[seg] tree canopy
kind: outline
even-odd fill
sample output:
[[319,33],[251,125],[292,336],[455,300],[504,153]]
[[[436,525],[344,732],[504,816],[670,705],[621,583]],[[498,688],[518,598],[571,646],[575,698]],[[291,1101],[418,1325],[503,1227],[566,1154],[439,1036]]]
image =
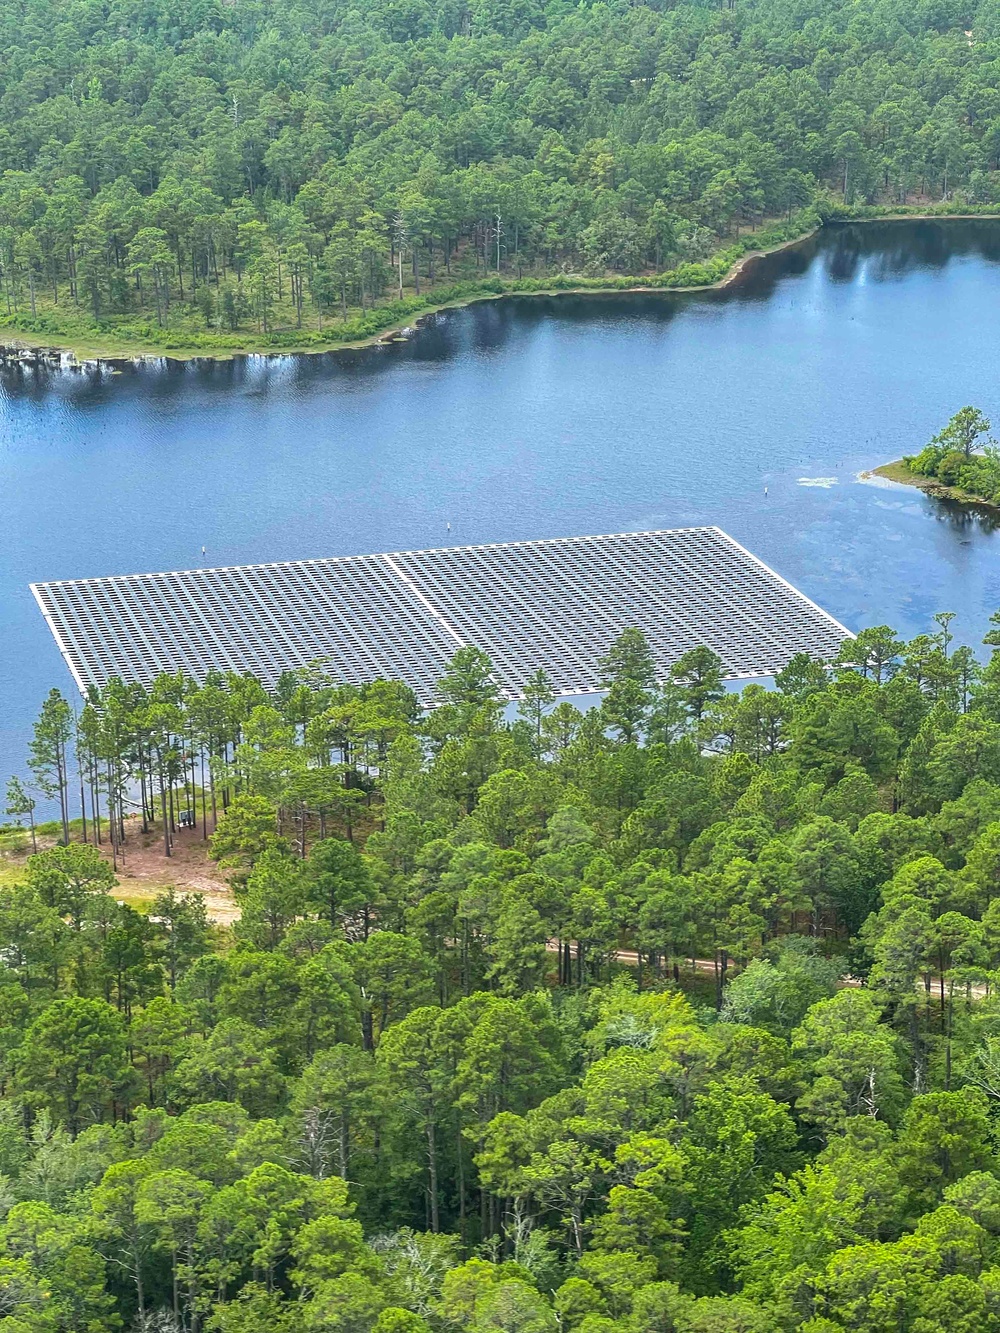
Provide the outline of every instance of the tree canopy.
[[[533,676],[516,720],[506,720],[483,655],[460,651],[427,714],[400,685],[343,686],[315,666],[283,677],[272,692],[244,676],[163,677],[144,689],[114,681],[90,699],[56,766],[38,761],[66,701],[50,694],[11,807],[21,818],[38,769],[61,815],[36,827],[0,888],[0,1322],[2,1333],[119,1329],[440,1333],[459,1327],[492,1333],[722,1333],[947,1333],[1000,1328],[1000,1157],[997,1153],[1000,810],[1000,657],[983,663],[956,641],[946,612],[910,644],[882,625],[847,641],[833,664],[793,659],[773,689],[724,690],[719,659],[699,648],[663,672],[636,629],[609,647],[604,702],[585,714],[557,700],[543,672]],[[238,919],[214,922],[199,895],[166,888],[150,903],[120,902],[116,873],[139,842],[159,847],[167,874],[180,839],[206,844],[229,876]],[[80,770],[86,817],[73,817]]]
[[709,283],[749,245],[787,238],[846,208],[937,203],[959,210],[998,204],[1000,12],[994,0],[968,6],[953,0],[875,0],[860,11],[853,0],[727,0],[722,4],[572,4],[565,0],[389,0],[371,5],[348,0],[178,0],[166,8],[141,0],[9,1],[0,17],[0,319],[37,335],[165,346],[297,345],[370,335],[444,295],[643,276],[672,285]]

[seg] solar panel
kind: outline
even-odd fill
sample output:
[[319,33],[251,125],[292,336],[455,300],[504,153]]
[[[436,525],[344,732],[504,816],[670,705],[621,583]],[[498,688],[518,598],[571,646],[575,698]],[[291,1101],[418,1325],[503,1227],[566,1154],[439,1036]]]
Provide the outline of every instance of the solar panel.
[[561,696],[599,691],[601,658],[625,627],[644,630],[662,674],[689,648],[704,644],[720,655],[729,679],[772,676],[798,651],[829,661],[849,631],[718,528],[706,527],[529,541],[32,584],[32,590],[79,688],[102,685],[112,676],[147,684],[163,671],[179,672],[201,680],[211,668],[250,673],[271,687],[282,672],[322,659],[334,677],[353,684],[386,677],[408,683],[424,706],[434,703],[433,687],[459,646],[475,645],[490,655],[504,697],[517,698],[531,673],[543,667]]

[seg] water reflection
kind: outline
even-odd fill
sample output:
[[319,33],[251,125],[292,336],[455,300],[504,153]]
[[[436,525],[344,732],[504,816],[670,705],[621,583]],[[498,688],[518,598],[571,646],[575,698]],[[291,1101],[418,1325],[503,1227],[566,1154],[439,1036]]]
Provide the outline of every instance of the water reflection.
[[944,524],[959,537],[965,539],[966,544],[973,535],[994,533],[1000,526],[1000,510],[991,506],[959,503],[949,498],[938,498],[933,502],[932,513],[937,522]]
[[1000,232],[995,221],[984,219],[968,220],[927,220],[834,225],[825,232],[822,243],[827,272],[836,281],[853,281],[861,265],[871,261],[869,273],[879,282],[895,280],[908,273],[924,270],[942,269],[957,259],[976,257],[992,262],[1000,261]]

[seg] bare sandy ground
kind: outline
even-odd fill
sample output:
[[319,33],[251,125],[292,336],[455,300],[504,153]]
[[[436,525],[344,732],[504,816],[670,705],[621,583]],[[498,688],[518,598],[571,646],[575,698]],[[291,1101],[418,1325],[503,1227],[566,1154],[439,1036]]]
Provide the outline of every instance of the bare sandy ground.
[[[128,829],[124,860],[120,859],[117,873],[119,888],[116,894],[122,901],[137,903],[151,901],[160,891],[172,886],[180,893],[196,892],[203,895],[209,918],[219,924],[228,925],[238,918],[239,913],[224,873],[208,856],[208,844],[203,841],[200,830],[179,830],[174,836],[171,858],[164,857],[162,840],[153,835],[142,835],[137,827]],[[110,850],[105,846],[103,850],[110,861]]]
[[[142,905],[148,904],[162,891],[172,886],[181,894],[196,892],[203,895],[210,921],[229,926],[240,915],[225,874],[208,856],[208,844],[203,841],[200,830],[180,830],[174,835],[173,854],[170,858],[164,857],[162,839],[152,834],[142,835],[138,818],[128,819],[124,858],[119,857],[117,876],[119,883],[114,895],[121,901]],[[30,847],[20,854],[4,856],[0,861],[0,883],[16,882],[23,870]],[[106,840],[99,850],[108,862],[112,860],[110,846]],[[39,838],[39,850],[55,844],[53,838]]]

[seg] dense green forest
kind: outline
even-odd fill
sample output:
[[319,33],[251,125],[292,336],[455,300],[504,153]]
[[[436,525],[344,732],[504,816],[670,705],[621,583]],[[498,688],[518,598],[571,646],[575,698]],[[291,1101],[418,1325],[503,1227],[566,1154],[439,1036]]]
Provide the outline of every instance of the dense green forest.
[[485,291],[659,274],[665,286],[711,282],[754,241],[786,238],[847,207],[940,203],[957,211],[1000,201],[1000,4],[993,0],[734,0],[713,4],[572,3],[562,0],[217,0],[6,0],[0,17],[0,320],[37,336],[180,347],[303,345],[375,333],[434,301]]
[[[904,645],[884,626],[862,632],[829,668],[798,656],[769,690],[724,691],[718,658],[695,649],[659,681],[642,634],[628,630],[607,655],[603,704],[585,714],[555,699],[542,673],[508,720],[482,653],[461,649],[439,687],[439,706],[424,714],[401,685],[343,686],[317,666],[283,677],[271,693],[248,677],[161,678],[147,690],[113,681],[78,717],[54,690],[37,723],[24,776],[7,787],[24,854],[0,891],[0,1322],[1,1333],[309,1333],[982,1333],[1000,1329],[1000,614],[982,666],[939,615],[933,632]],[[145,830],[166,859],[181,838],[204,839],[229,874],[241,913],[234,926],[212,924],[198,895],[164,891],[144,910],[117,900],[115,870],[133,857]],[[36,791],[60,803],[69,842],[31,824]]]

